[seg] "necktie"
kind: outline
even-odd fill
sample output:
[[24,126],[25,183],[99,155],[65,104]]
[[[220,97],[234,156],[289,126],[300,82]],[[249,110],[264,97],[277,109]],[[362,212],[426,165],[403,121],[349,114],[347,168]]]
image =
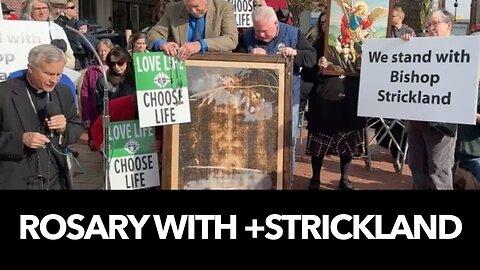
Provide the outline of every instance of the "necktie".
[[203,26],[203,22],[202,18],[196,18],[196,22],[194,30],[194,41],[198,41],[203,39],[203,32],[204,28]]

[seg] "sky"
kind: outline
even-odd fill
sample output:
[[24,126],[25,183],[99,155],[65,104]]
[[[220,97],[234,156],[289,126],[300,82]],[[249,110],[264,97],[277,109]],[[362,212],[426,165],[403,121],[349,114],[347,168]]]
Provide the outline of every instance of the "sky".
[[[471,0],[457,0],[458,5],[457,10],[457,18],[465,19],[469,19],[470,17],[470,10]],[[455,14],[455,10],[454,6],[455,0],[445,0],[445,8],[452,13]]]

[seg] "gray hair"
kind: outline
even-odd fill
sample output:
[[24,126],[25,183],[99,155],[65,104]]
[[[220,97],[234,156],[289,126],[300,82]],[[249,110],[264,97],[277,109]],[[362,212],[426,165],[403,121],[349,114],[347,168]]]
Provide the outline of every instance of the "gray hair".
[[101,39],[97,44],[96,49],[98,51],[101,45],[105,45],[106,46],[110,49],[113,49],[114,48],[114,44],[112,42],[109,38],[105,38]]
[[393,11],[394,11],[398,12],[402,21],[405,19],[405,12],[404,12],[402,7],[401,6],[397,6],[395,7],[394,7]]
[[43,45],[38,45],[31,49],[28,55],[28,63],[33,66],[38,66],[41,60],[42,61],[46,63],[56,63],[62,61],[66,62],[66,58],[64,52],[55,46],[54,45],[46,44],[41,44]]
[[454,22],[454,15],[450,12],[444,9],[439,9],[441,10],[435,10],[431,12],[428,16],[428,21],[434,15],[440,15],[441,19],[442,17],[442,22],[449,23],[449,22],[452,23]]
[[252,12],[252,20],[253,22],[257,22],[261,20],[262,19],[266,19],[270,22],[274,23],[278,21],[278,19],[274,9],[272,7],[266,6],[257,6]]
[[21,16],[22,20],[32,21],[33,19],[31,15],[33,10],[33,3],[36,1],[40,2],[41,3],[47,4],[49,12],[49,16],[48,20],[53,21],[54,19],[54,9],[52,5],[49,0],[30,0],[26,0],[23,8]]

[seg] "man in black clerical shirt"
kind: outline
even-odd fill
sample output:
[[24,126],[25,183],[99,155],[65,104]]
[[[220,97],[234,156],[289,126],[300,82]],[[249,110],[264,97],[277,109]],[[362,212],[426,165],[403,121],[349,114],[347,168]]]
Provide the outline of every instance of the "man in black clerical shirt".
[[66,86],[57,84],[63,71],[66,62],[65,55],[61,50],[54,46],[48,44],[35,46],[28,54],[28,70],[26,75],[19,78],[0,83],[0,189],[71,189],[71,181],[65,156],[61,149],[75,142],[83,132],[81,122],[76,112],[76,108],[72,102],[72,95]]

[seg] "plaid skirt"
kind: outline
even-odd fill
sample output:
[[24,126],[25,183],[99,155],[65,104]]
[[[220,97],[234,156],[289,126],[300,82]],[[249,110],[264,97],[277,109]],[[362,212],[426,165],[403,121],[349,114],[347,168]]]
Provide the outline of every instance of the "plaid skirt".
[[347,132],[339,132],[331,134],[326,134],[319,132],[309,132],[307,142],[306,150],[306,154],[311,156],[340,155],[344,155],[352,157],[359,157],[365,154],[365,138],[363,130],[354,130]]

